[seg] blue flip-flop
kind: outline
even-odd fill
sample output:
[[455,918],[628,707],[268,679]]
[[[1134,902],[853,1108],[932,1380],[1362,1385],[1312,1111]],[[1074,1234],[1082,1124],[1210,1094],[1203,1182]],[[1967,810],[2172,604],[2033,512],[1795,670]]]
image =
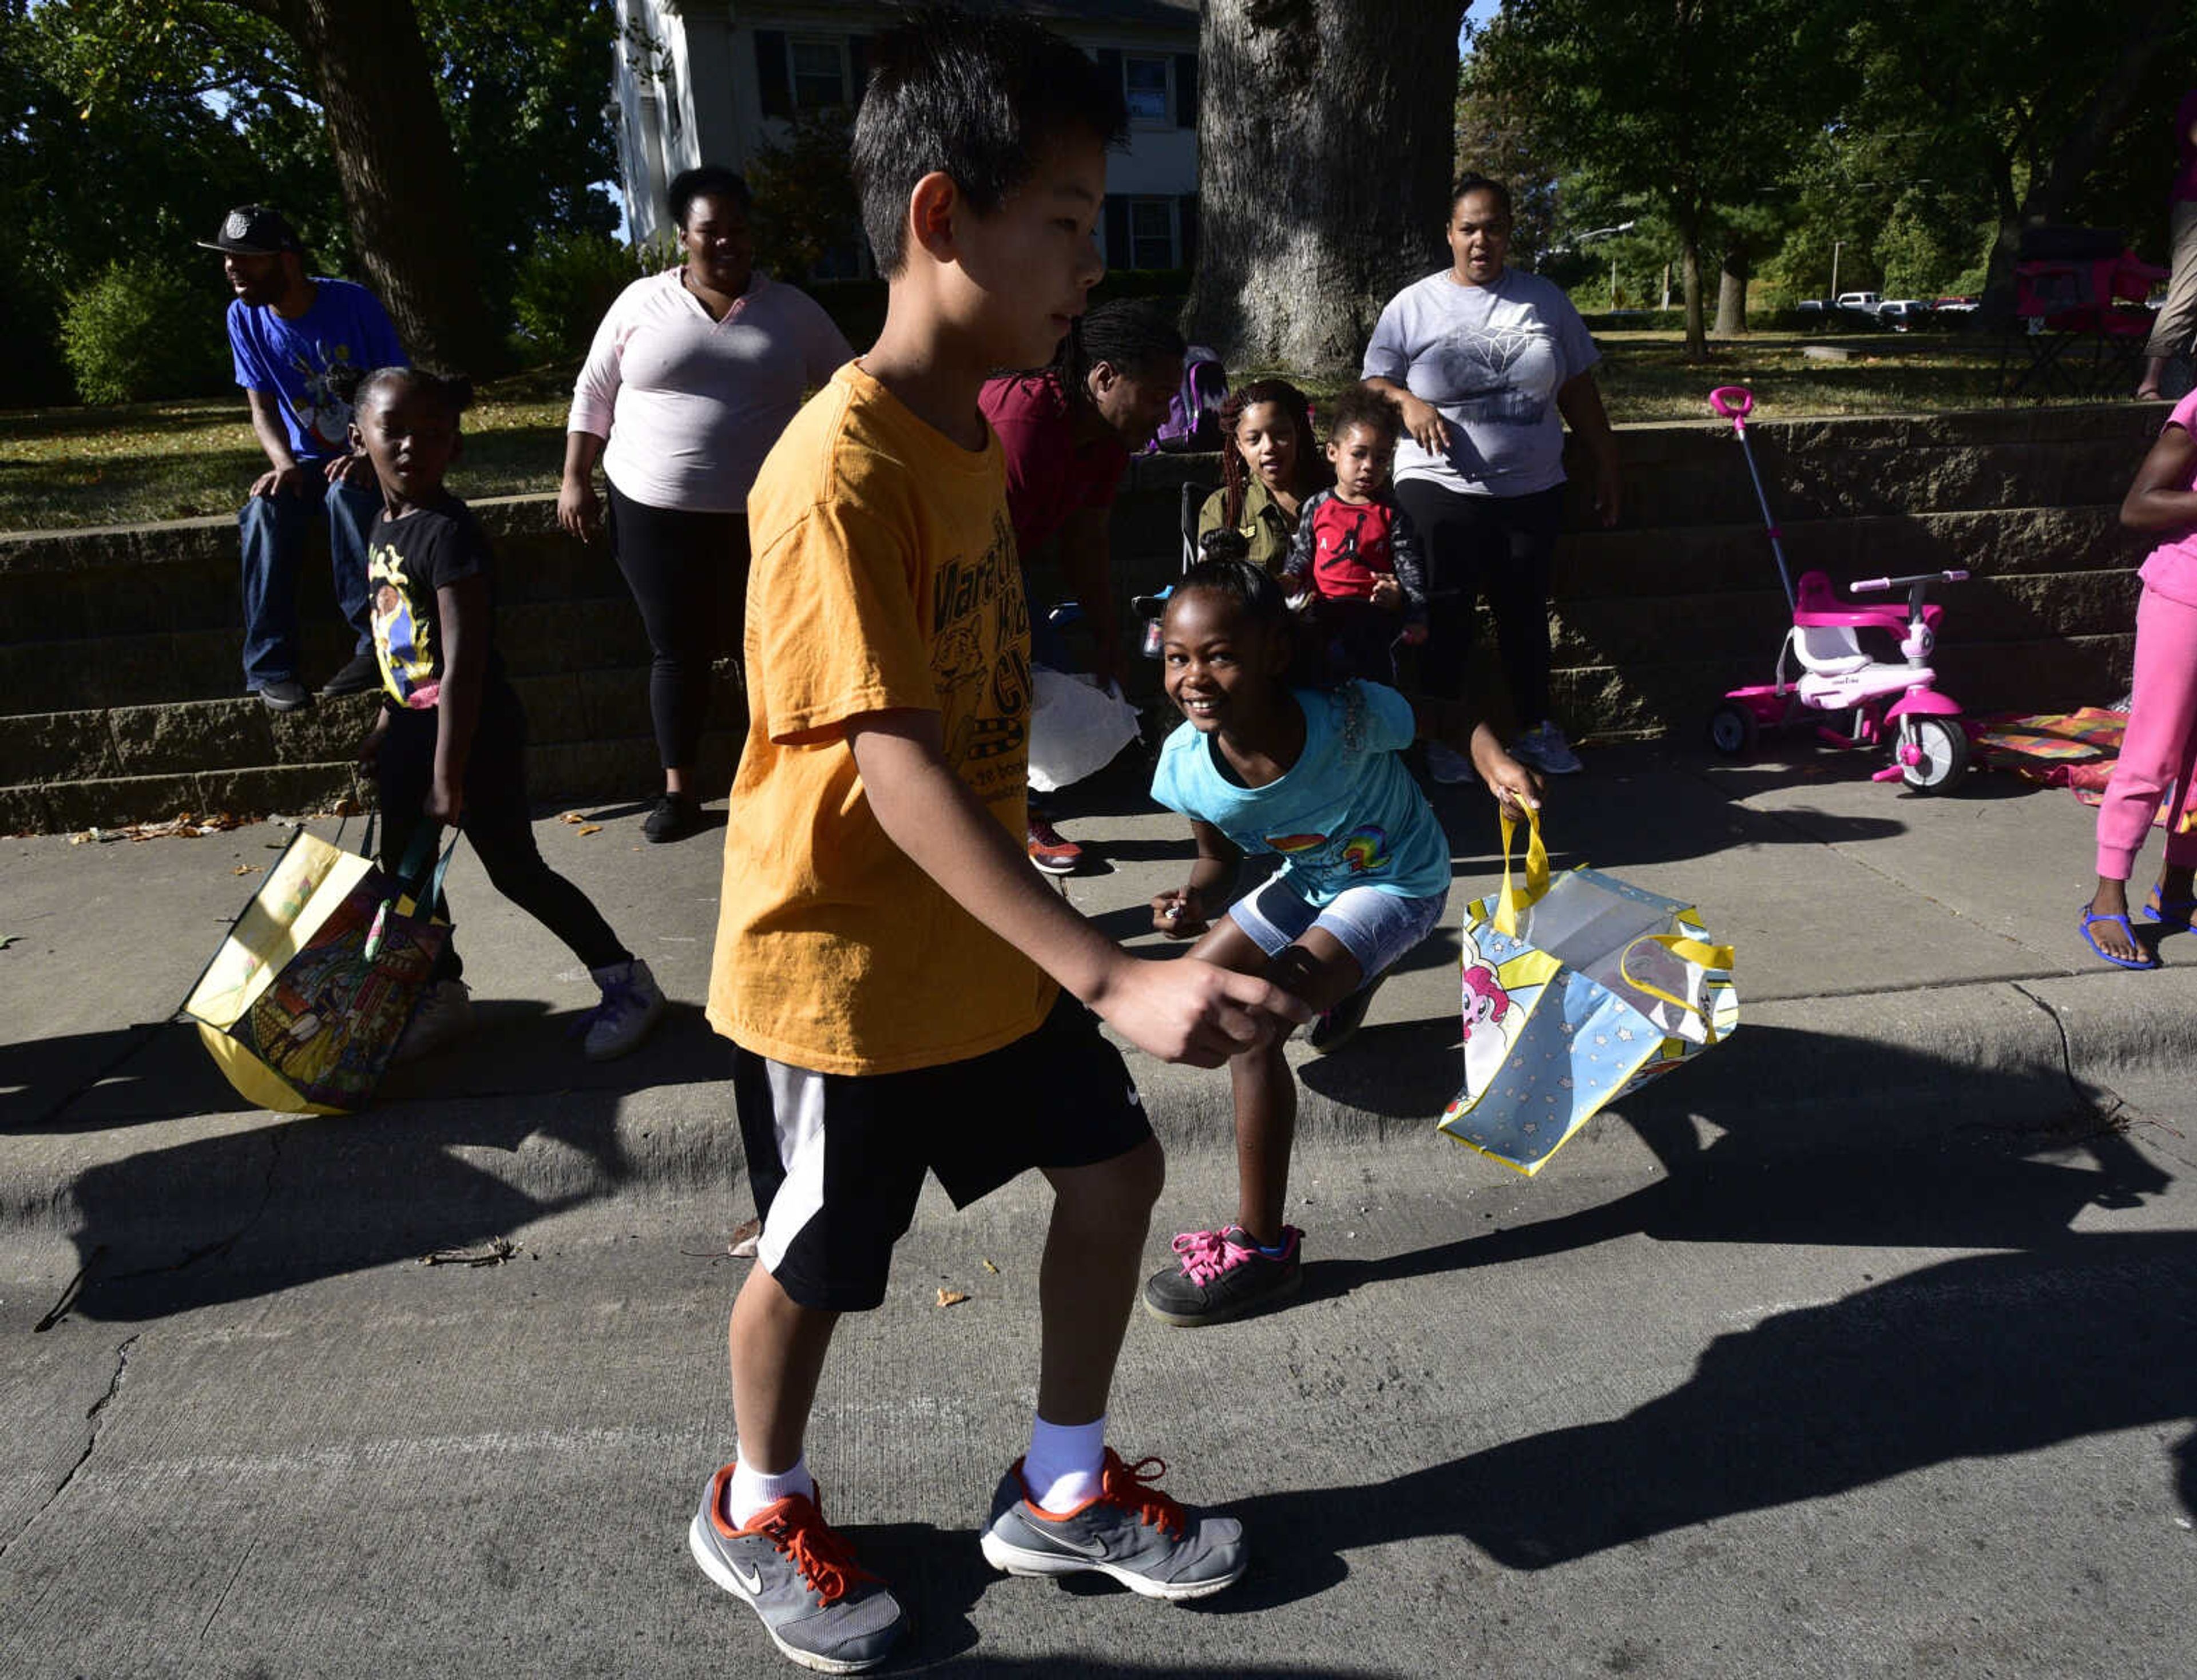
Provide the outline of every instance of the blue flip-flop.
[[2164,927],[2188,930],[2192,928],[2193,917],[2197,917],[2197,898],[2166,901],[2161,898],[2158,886],[2154,884],[2142,907],[2142,912],[2146,918]]
[[2124,912],[2106,913],[2092,912],[2086,904],[2083,908],[2080,931],[2083,938],[2095,954],[2112,965],[2128,970],[2151,970],[2160,966],[2155,955],[2142,961],[2122,959],[2106,952],[2097,942],[2090,930],[2095,922],[2103,921],[2117,924],[2133,946],[2141,952],[2142,947],[2136,940],[2129,917]]

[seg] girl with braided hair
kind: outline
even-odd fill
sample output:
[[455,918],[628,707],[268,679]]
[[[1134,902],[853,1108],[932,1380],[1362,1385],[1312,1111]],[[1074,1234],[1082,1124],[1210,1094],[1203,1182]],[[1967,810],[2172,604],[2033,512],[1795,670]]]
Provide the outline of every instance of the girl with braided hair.
[[1241,531],[1249,547],[1248,559],[1277,576],[1287,559],[1305,499],[1329,484],[1324,461],[1313,437],[1307,398],[1296,386],[1278,379],[1261,379],[1230,392],[1218,413],[1222,433],[1223,487],[1207,499],[1198,521],[1198,536],[1223,528]]

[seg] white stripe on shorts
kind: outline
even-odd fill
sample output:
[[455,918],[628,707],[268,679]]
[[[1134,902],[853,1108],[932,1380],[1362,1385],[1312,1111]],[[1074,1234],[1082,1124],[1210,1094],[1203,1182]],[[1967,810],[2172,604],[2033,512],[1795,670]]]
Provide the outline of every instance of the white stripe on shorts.
[[763,1058],[770,1094],[778,1155],[786,1174],[774,1200],[758,1243],[758,1258],[765,1269],[774,1273],[801,1231],[823,1205],[825,1160],[825,1084],[822,1074]]

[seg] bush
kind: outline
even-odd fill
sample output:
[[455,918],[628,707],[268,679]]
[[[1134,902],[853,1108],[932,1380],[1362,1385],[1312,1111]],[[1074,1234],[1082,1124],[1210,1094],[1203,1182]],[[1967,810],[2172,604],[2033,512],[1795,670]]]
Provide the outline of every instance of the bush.
[[143,258],[112,264],[90,285],[67,295],[60,326],[61,349],[78,392],[86,403],[102,404],[203,394],[220,389],[229,364],[222,313],[203,290],[171,266]]
[[634,252],[599,231],[545,234],[518,264],[514,275],[513,316],[530,356],[539,360],[570,360],[584,354],[600,321],[619,293],[641,274]]

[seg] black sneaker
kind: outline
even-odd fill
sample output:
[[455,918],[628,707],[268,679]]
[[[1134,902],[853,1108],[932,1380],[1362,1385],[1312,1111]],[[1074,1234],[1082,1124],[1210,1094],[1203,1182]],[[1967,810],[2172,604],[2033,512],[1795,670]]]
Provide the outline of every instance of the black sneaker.
[[1377,976],[1375,979],[1319,1015],[1312,1022],[1306,1039],[1309,1047],[1320,1054],[1330,1053],[1347,1043],[1362,1025],[1373,996],[1385,976]]
[[362,652],[356,654],[326,682],[320,692],[325,696],[334,697],[374,691],[382,686],[381,671],[375,654],[371,652]]
[[281,678],[263,683],[257,691],[263,702],[270,710],[278,712],[288,712],[308,706],[312,698],[301,682],[293,678]]
[[1294,1294],[1301,1283],[1301,1231],[1292,1226],[1284,1226],[1283,1254],[1278,1258],[1263,1253],[1241,1227],[1231,1225],[1221,1230],[1184,1233],[1173,1239],[1180,1263],[1148,1278],[1141,1296],[1146,1311],[1163,1322],[1183,1327],[1194,1327],[1231,1320]]
[[672,842],[688,837],[701,827],[701,814],[699,803],[681,795],[661,794],[643,822],[644,838],[654,844]]

